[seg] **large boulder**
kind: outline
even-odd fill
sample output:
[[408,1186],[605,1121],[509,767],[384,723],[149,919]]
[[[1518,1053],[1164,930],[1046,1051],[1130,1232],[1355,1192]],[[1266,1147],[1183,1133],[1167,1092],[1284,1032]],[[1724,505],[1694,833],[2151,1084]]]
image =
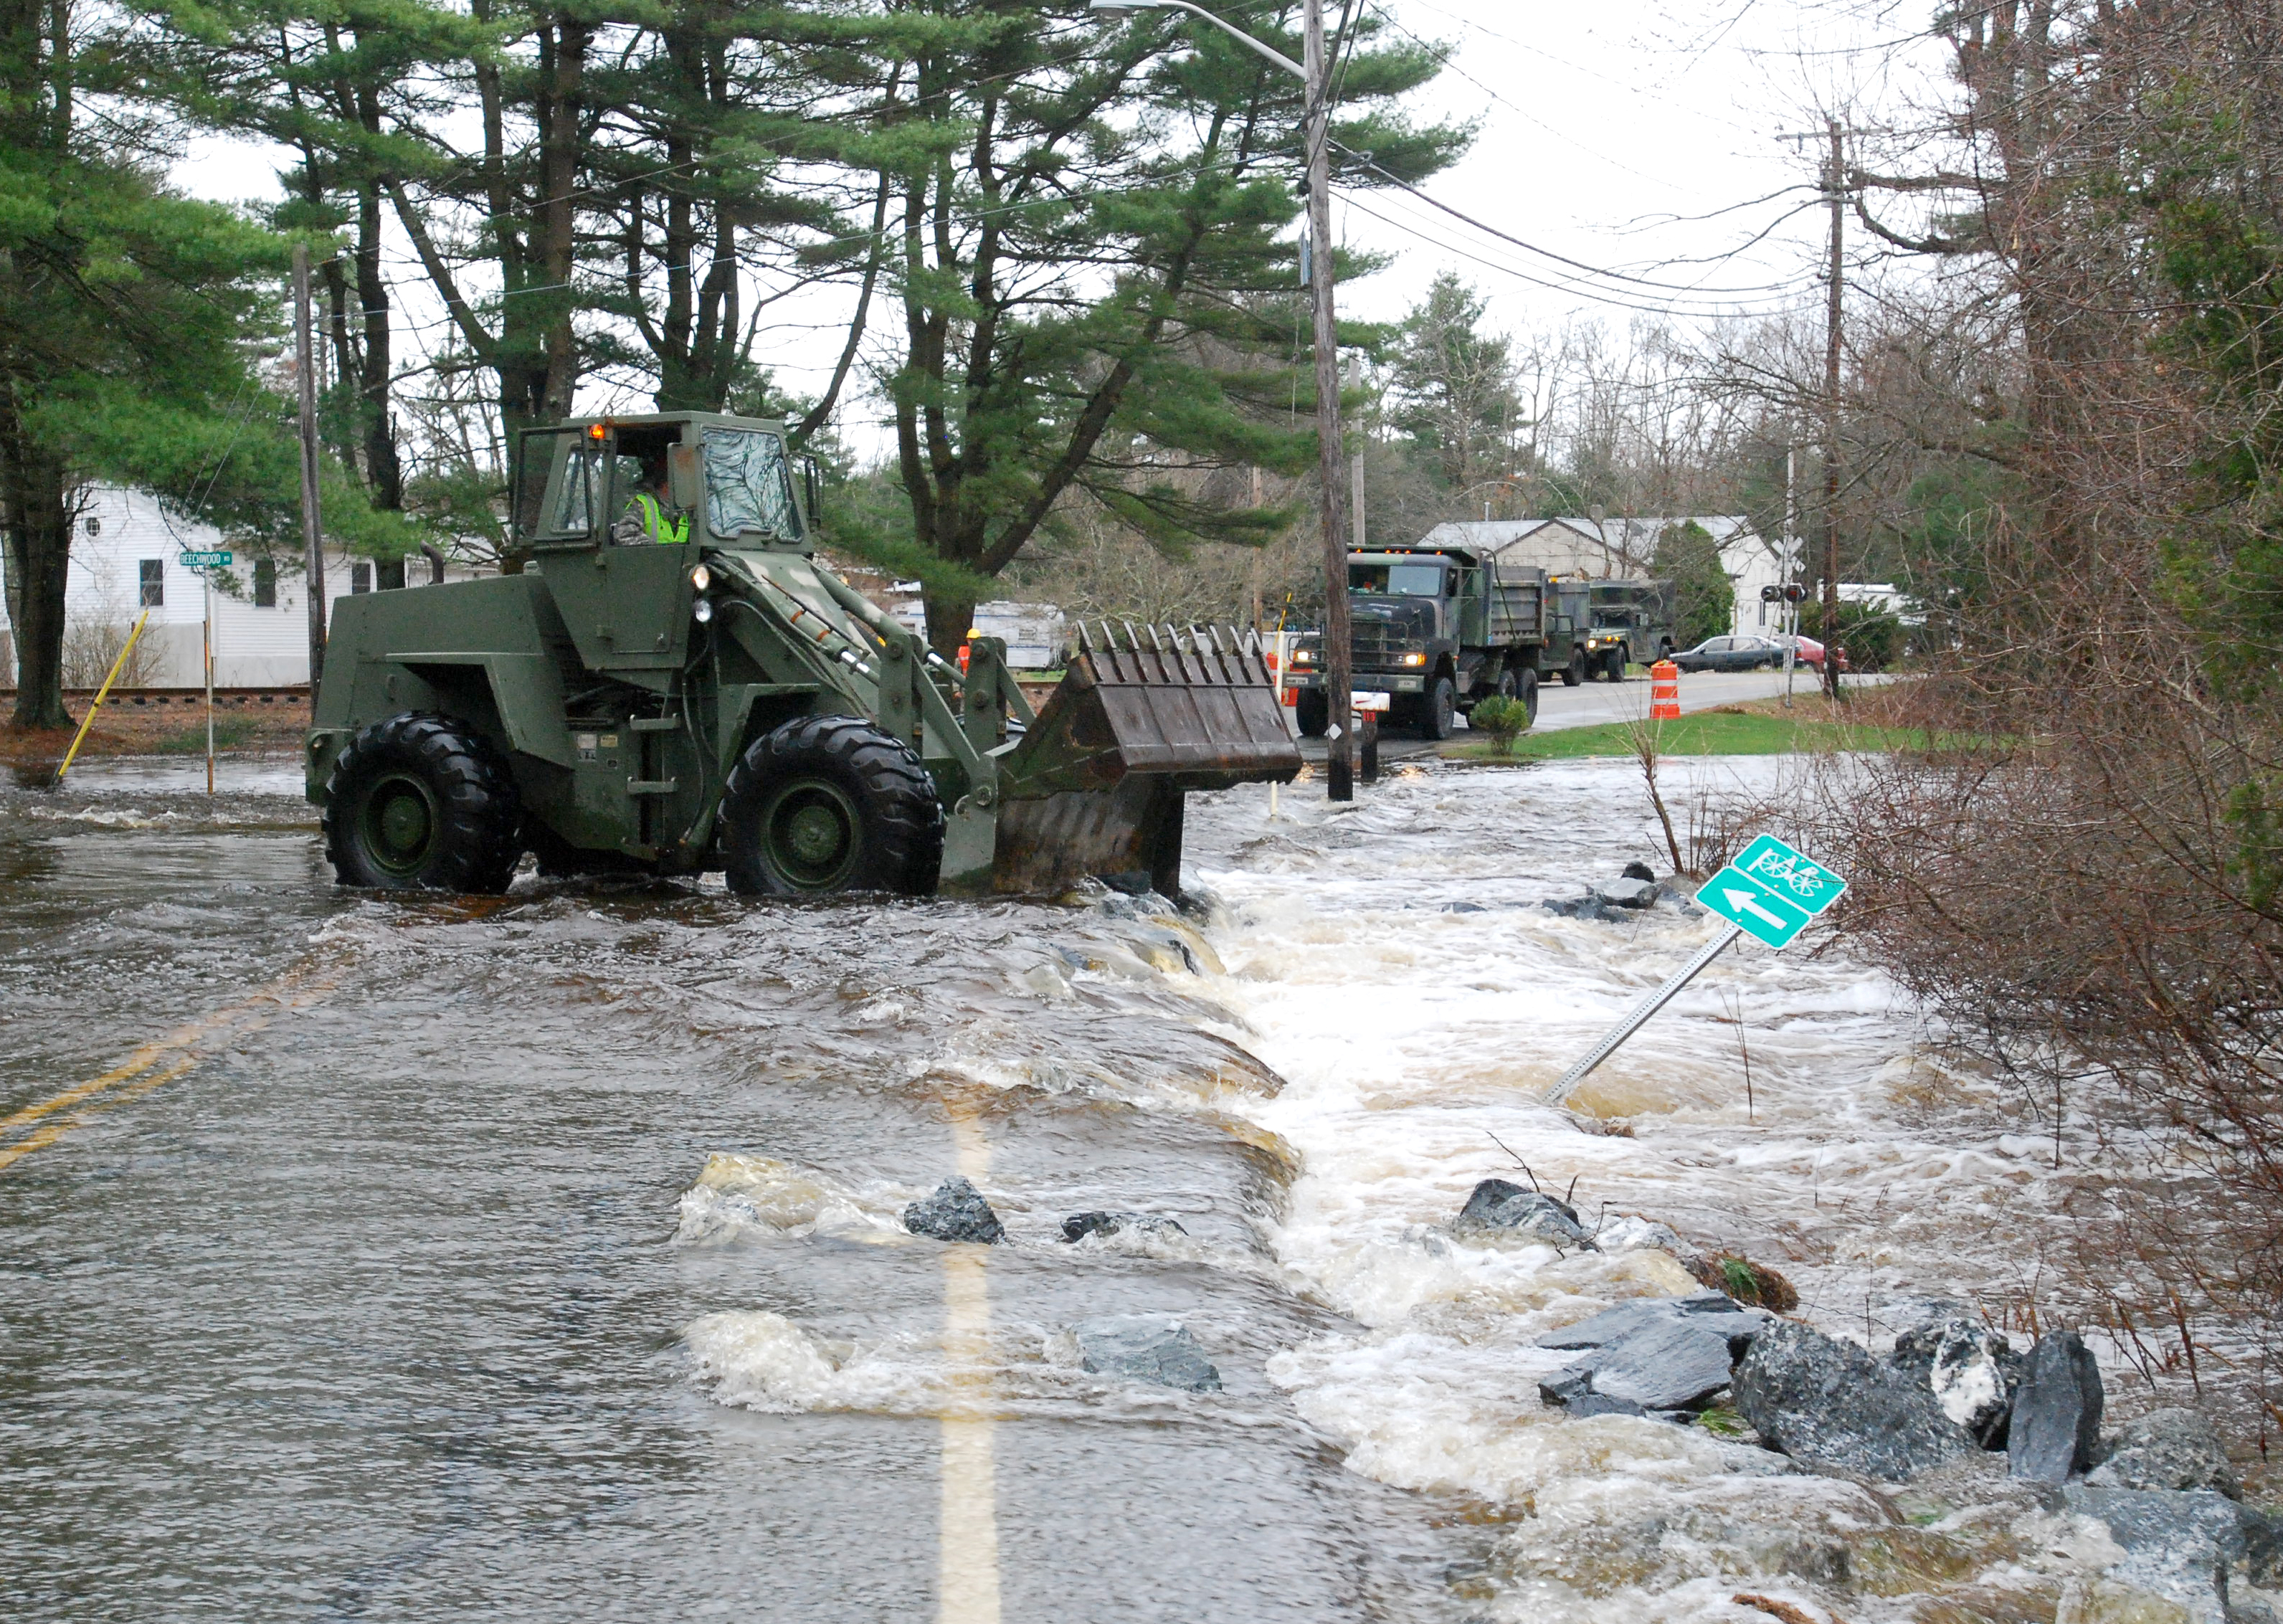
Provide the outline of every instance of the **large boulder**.
[[1593,886],[1591,894],[1593,899],[1607,905],[1622,909],[1635,910],[1648,908],[1658,899],[1660,888],[1652,878],[1648,879],[1629,877],[1612,881],[1599,882]]
[[1679,1319],[1648,1328],[1598,1349],[1586,1367],[1590,1370],[1590,1391],[1599,1396],[1625,1400],[1648,1410],[1687,1409],[1700,1407],[1730,1385],[1734,1361],[1728,1339],[1710,1329]]
[[1586,1250],[1597,1249],[1578,1222],[1575,1209],[1554,1198],[1495,1178],[1479,1182],[1450,1229],[1453,1234],[1501,1235]]
[[1835,1340],[1796,1323],[1777,1321],[1757,1334],[1734,1376],[1734,1406],[1766,1442],[1813,1471],[1898,1482],[1969,1454],[1976,1448],[1971,1436],[1943,1412],[1928,1386],[1851,1343]]
[[1741,1309],[1733,1300],[1718,1292],[1701,1292],[1677,1298],[1639,1299],[1623,1302],[1586,1320],[1538,1338],[1536,1347],[1554,1350],[1599,1349],[1658,1327],[1683,1321],[1726,1339],[1734,1354],[1740,1355],[1751,1337],[1771,1322],[1766,1315]]
[[2087,1474],[2087,1484],[2101,1487],[2144,1490],[2209,1490],[2233,1498],[2240,1498],[2240,1484],[2207,1417],[2192,1409],[2158,1409],[2127,1424],[2105,1448],[2100,1464]]
[[1179,1320],[1166,1316],[1143,1315],[1104,1317],[1082,1322],[1071,1327],[1084,1369],[1090,1373],[1111,1375],[1189,1391],[1217,1391],[1222,1386],[1218,1370]]
[[1939,1318],[1905,1331],[1897,1340],[1889,1362],[1927,1384],[1947,1417],[1967,1429],[1985,1450],[2005,1448],[2014,1394],[2022,1378],[2022,1362],[2004,1336],[1971,1319],[1958,1316]]
[[1112,1236],[1127,1235],[1151,1238],[1167,1238],[1188,1233],[1178,1221],[1159,1215],[1126,1212],[1091,1211],[1069,1216],[1063,1222],[1062,1231],[1065,1242],[1076,1243],[1091,1235]]
[[2031,1350],[2014,1397],[2007,1442],[2010,1474],[2014,1478],[2058,1484],[2092,1466],[2099,1442],[2103,1390],[2097,1363],[2076,1331],[2060,1331],[2042,1336]]
[[2123,1555],[2102,1574],[2108,1583],[2158,1597],[2185,1610],[2194,1624],[2223,1624],[2228,1618],[2228,1583],[2232,1567],[2246,1555],[2240,1509],[2228,1498],[2211,1491],[2189,1493],[2100,1488],[2071,1483],[2063,1491],[2069,1512],[2098,1520]]
[[955,1176],[948,1179],[929,1196],[907,1206],[903,1215],[905,1228],[911,1233],[952,1242],[996,1244],[1004,1238],[1003,1227],[987,1201],[965,1177]]

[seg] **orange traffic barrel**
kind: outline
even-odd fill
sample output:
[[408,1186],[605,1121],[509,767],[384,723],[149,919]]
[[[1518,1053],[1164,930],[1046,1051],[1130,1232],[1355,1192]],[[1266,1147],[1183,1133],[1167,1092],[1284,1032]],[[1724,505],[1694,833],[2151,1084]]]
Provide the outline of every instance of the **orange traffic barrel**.
[[1650,675],[1652,683],[1650,715],[1652,720],[1677,720],[1679,716],[1679,668],[1670,660],[1660,660],[1650,668]]

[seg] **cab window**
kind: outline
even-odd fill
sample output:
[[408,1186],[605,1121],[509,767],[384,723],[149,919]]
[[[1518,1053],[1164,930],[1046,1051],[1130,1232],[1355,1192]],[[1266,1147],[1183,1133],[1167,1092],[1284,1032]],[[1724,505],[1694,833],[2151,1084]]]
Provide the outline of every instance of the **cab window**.
[[1407,563],[1390,565],[1350,565],[1349,575],[1350,591],[1369,595],[1439,597],[1443,594],[1444,570],[1441,565]]
[[798,540],[802,531],[782,440],[774,433],[708,426],[701,435],[709,530],[715,537],[728,541],[746,531],[782,539]]

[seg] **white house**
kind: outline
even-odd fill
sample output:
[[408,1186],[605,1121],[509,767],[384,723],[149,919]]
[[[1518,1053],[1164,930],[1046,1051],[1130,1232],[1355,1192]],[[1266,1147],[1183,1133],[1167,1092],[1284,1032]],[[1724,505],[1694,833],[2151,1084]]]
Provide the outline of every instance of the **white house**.
[[[84,689],[99,683],[138,615],[148,607],[151,620],[121,681],[126,686],[194,688],[204,685],[199,657],[207,604],[202,573],[176,561],[183,551],[232,550],[214,527],[173,517],[145,492],[97,486],[88,490],[74,537],[66,592],[66,687]],[[276,568],[238,549],[233,567],[218,573],[211,603],[217,687],[285,687],[308,683],[308,632],[304,573],[297,567]],[[328,601],[378,589],[387,566],[328,550],[324,571]],[[0,681],[12,686],[15,676],[14,641],[0,594]],[[433,574],[430,559],[415,555],[402,572],[404,581],[425,584]],[[448,578],[465,579],[478,573],[456,564],[446,566]]]
[[1712,515],[1597,520],[1579,516],[1445,523],[1430,529],[1421,544],[1497,548],[1554,574],[1602,578],[1647,574],[1660,533],[1669,527],[1695,523],[1710,534],[1736,593],[1734,632],[1757,632],[1775,629],[1779,606],[1761,602],[1761,588],[1790,579],[1798,543],[1762,536],[1744,517]]

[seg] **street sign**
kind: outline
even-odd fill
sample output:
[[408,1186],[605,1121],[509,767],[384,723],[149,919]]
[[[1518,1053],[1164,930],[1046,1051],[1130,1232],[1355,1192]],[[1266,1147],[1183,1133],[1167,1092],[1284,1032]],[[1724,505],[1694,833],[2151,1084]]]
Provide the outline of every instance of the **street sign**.
[[1812,917],[1827,909],[1847,888],[1847,881],[1783,842],[1765,834],[1753,840],[1696,894],[1696,901],[1731,924],[1702,948],[1652,994],[1641,1001],[1542,1097],[1558,1105],[1583,1080],[1743,932],[1779,949],[1790,942]]
[[186,550],[178,554],[177,564],[186,569],[229,567],[234,561],[234,553],[228,550]]
[[1386,713],[1391,707],[1391,696],[1384,692],[1360,691],[1352,691],[1352,709],[1358,712]]
[[1827,909],[1845,889],[1847,881],[1774,837],[1764,835],[1756,839],[1696,894],[1696,902],[1774,949],[1787,947],[1815,916]]

